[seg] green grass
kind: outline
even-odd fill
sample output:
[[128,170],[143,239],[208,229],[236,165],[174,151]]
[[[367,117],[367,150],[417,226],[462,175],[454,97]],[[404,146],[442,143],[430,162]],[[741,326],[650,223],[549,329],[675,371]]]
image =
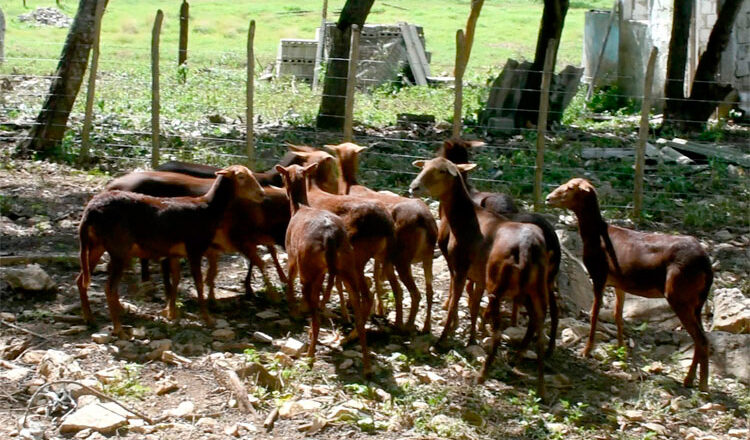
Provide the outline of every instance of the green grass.
[[[190,4],[189,60],[194,64],[218,66],[227,63],[238,65],[244,64],[247,28],[250,19],[255,19],[257,24],[255,42],[256,55],[262,66],[274,61],[280,38],[312,39],[320,22],[321,0],[299,0],[284,2],[193,0]],[[102,70],[147,64],[149,59],[151,31],[156,10],[160,7],[165,13],[161,40],[162,64],[176,63],[179,26],[179,1],[118,0],[110,2],[102,24]],[[467,72],[467,77],[492,67],[502,65],[508,57],[531,59],[533,55],[543,4],[537,0],[506,0],[501,2],[486,1],[478,22],[472,57]],[[405,21],[423,26],[428,51],[432,52],[432,70],[437,73],[452,71],[455,54],[455,30],[464,28],[470,7],[470,0],[432,0],[429,7],[415,0],[391,0],[387,2],[376,1],[368,18],[368,23],[394,23]],[[34,63],[41,70],[54,68],[68,29],[34,27],[18,21],[17,16],[34,8],[54,6],[55,1],[29,1],[27,11],[18,0],[3,6],[7,21],[6,54],[10,57],[36,57],[48,59]],[[609,9],[609,0],[571,2],[561,40],[559,63],[580,64],[582,49],[584,12],[591,8]],[[331,0],[329,4],[329,18],[335,20],[345,0]],[[73,17],[78,2],[63,0],[64,12]]]

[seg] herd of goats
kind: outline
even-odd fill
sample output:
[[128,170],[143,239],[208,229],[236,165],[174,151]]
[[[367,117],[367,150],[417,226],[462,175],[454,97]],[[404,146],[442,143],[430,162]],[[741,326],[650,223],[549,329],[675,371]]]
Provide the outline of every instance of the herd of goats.
[[[143,280],[148,279],[148,259],[160,259],[167,300],[164,313],[169,320],[177,319],[176,300],[181,258],[187,258],[204,320],[212,324],[203,293],[202,258],[208,258],[207,280],[209,301],[213,300],[218,255],[228,252],[240,252],[251,262],[244,288],[251,294],[250,275],[253,265],[259,266],[267,286],[271,285],[256,250],[259,245],[267,247],[282,282],[286,284],[286,300],[293,316],[304,310],[311,318],[308,356],[313,359],[320,326],[321,307],[326,303],[335,285],[340,296],[342,316],[348,320],[351,307],[361,348],[364,375],[371,373],[364,325],[376,305],[364,275],[366,262],[374,258],[374,285],[378,297],[377,312],[383,314],[382,279],[388,279],[395,298],[395,325],[413,330],[421,296],[411,272],[412,263],[422,262],[426,287],[426,314],[423,331],[430,332],[433,300],[432,263],[436,241],[450,269],[450,291],[445,306],[449,310],[438,344],[444,343],[457,326],[459,300],[466,289],[471,320],[469,343],[475,343],[480,303],[485,290],[488,302],[481,317],[492,327],[492,343],[478,380],[487,378],[500,341],[500,300],[512,300],[514,323],[520,306],[524,306],[529,319],[521,353],[536,335],[538,367],[537,395],[545,397],[544,360],[554,349],[559,311],[554,291],[561,258],[561,246],[552,225],[540,214],[520,212],[509,195],[477,191],[467,180],[470,150],[483,143],[454,138],[445,141],[434,159],[413,162],[421,170],[410,184],[409,194],[439,199],[439,223],[422,200],[373,190],[357,183],[358,155],[366,148],[350,143],[326,147],[327,151],[305,146],[292,146],[280,163],[267,172],[252,172],[238,164],[222,169],[196,164],[171,161],[152,171],[130,173],[111,182],[105,191],[94,196],[85,208],[79,227],[81,271],[77,279],[84,319],[93,321],[87,293],[92,271],[106,250],[110,257],[105,293],[115,335],[122,334],[118,285],[133,256],[141,259]],[[551,192],[546,199],[549,205],[574,211],[583,243],[583,261],[593,282],[594,297],[589,338],[582,354],[587,357],[592,350],[603,291],[608,284],[616,290],[615,316],[619,344],[623,344],[622,306],[625,292],[645,297],[665,297],[694,342],[694,355],[683,385],[691,387],[700,365],[699,389],[708,390],[708,343],[700,318],[713,278],[709,257],[695,237],[639,232],[607,224],[602,217],[593,185],[576,177]],[[409,314],[404,324],[400,280],[412,296]],[[281,268],[273,246],[283,245],[289,258],[286,272]],[[297,308],[293,285],[299,274],[304,307]],[[548,309],[552,328],[545,351],[544,325]]]

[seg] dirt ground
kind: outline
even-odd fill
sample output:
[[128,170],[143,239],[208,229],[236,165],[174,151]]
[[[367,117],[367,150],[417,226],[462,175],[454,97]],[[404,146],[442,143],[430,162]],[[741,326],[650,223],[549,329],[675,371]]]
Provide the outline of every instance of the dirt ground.
[[[629,346],[627,355],[615,349],[611,324],[603,324],[598,354],[587,360],[580,356],[581,341],[559,346],[546,368],[550,390],[549,404],[537,401],[529,391],[535,388],[534,359],[527,359],[511,369],[500,355],[490,381],[479,387],[474,380],[481,365],[475,349],[465,349],[465,318],[449,351],[440,353],[431,347],[444,313],[440,306],[450,281],[443,257],[436,257],[434,269],[436,299],[433,334],[400,334],[383,319],[373,320],[368,336],[377,372],[369,383],[361,378],[358,345],[347,340],[351,326],[341,319],[336,298],[329,305],[314,368],[304,359],[277,354],[288,337],[307,342],[307,322],[289,319],[285,305],[269,303],[258,273],[254,275],[255,298],[244,299],[241,290],[246,264],[238,254],[222,257],[215,317],[221,319],[217,327],[231,330],[231,336],[220,336],[202,325],[196,314],[195,293],[186,270],[180,287],[182,318],[178,324],[164,320],[159,313],[164,304],[160,278],[156,269],[152,283],[140,284],[136,265],[126,276],[121,297],[128,312],[124,320],[134,335],[129,341],[92,342],[92,334],[106,333],[109,319],[102,289],[107,276],[100,265],[95,273],[90,293],[97,326],[83,327],[75,279],[78,269],[76,227],[86,201],[104,186],[109,178],[58,164],[5,158],[0,171],[3,216],[0,220],[0,257],[56,256],[40,264],[58,286],[56,294],[32,295],[11,291],[4,283],[0,292],[0,310],[7,325],[0,326],[0,344],[25,341],[25,349],[12,363],[28,368],[28,374],[15,381],[0,381],[0,438],[23,438],[19,425],[33,391],[44,382],[32,358],[52,349],[64,352],[81,368],[80,380],[96,378],[104,393],[158,421],[142,426],[135,422],[110,434],[122,439],[317,438],[592,438],[734,438],[747,433],[750,396],[746,387],[735,380],[712,374],[710,394],[681,387],[685,370],[679,355],[659,347],[666,342],[678,346],[688,338],[684,331],[664,330],[634,322],[628,324]],[[258,362],[282,383],[260,387],[252,377],[244,379],[255,409],[247,414],[236,407],[236,399],[216,377],[216,368],[237,368]],[[59,434],[60,418],[73,407],[69,404],[53,408],[49,397],[33,403],[27,424],[46,432],[46,438],[70,438],[73,434]],[[271,410],[293,400],[316,402],[313,408],[284,412],[269,432],[262,425]],[[190,361],[175,364],[149,358],[155,341],[170,340],[171,351]],[[183,415],[164,413],[190,401],[195,408]],[[102,385],[99,371],[116,371],[113,379]],[[176,390],[158,396],[159,388],[174,381]],[[102,438],[99,433],[82,431],[75,438]],[[256,331],[270,336],[274,343],[262,342]],[[423,281],[420,267],[414,266],[421,288]],[[268,271],[281,289],[272,267]],[[59,385],[57,396],[66,394]],[[462,302],[461,318],[467,309]]]

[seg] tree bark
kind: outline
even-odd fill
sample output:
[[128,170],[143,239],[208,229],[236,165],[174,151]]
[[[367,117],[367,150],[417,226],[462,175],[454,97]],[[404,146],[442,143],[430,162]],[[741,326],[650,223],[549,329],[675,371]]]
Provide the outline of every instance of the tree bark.
[[352,24],[363,26],[375,0],[347,0],[342,10],[338,21],[331,33],[332,46],[329,55],[323,91],[323,95],[317,118],[317,127],[323,129],[331,129],[342,130],[344,123],[346,83]]
[[4,14],[2,10],[2,8],[0,8],[0,66],[4,61],[4,47],[5,27],[6,29],[5,23],[5,19]]
[[97,0],[80,0],[75,18],[67,36],[56,71],[42,109],[37,117],[34,125],[29,132],[29,139],[21,144],[20,151],[24,155],[35,151],[41,157],[55,156],[67,126],[68,117],[74,104],[86,71],[88,58],[93,44],[95,31],[95,17]]
[[[515,127],[529,127],[537,123],[542,75],[548,42],[551,38],[556,40],[558,47],[562,30],[569,5],[569,0],[545,0],[543,13],[539,30],[534,59],[523,89],[518,108],[515,114]],[[556,63],[556,56],[552,65],[554,70]]]
[[665,89],[665,96],[666,100],[664,112],[665,120],[675,119],[680,109],[685,103],[684,85],[688,50],[688,43],[690,35],[690,24],[693,11],[693,1],[675,0],[673,6],[672,32],[669,45]]

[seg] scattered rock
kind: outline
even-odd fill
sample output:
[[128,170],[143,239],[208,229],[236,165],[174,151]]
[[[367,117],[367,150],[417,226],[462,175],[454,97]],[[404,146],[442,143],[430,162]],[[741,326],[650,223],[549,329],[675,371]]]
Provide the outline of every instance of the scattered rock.
[[118,428],[126,425],[128,417],[132,415],[113,402],[107,402],[105,403],[96,403],[90,404],[78,409],[69,416],[65,418],[60,427],[60,433],[72,433],[87,429],[105,434],[111,434]]
[[559,294],[561,301],[560,307],[574,316],[583,311],[588,312],[593,301],[593,286],[589,276],[581,260],[582,252],[582,242],[577,230],[560,229],[556,231],[564,248],[561,257],[560,271],[557,278]]
[[645,417],[643,411],[637,410],[627,410],[623,412],[622,411],[622,416],[626,419],[632,422],[640,422],[645,421]]
[[659,327],[667,329],[673,329],[681,324],[665,298],[645,298],[633,295],[628,295],[624,301],[623,314],[624,320],[630,322],[647,321],[650,323],[655,324]]
[[503,338],[505,341],[515,345],[519,344],[523,339],[526,332],[526,328],[520,327],[507,327],[503,332]]
[[214,339],[222,341],[227,341],[235,339],[235,332],[228,328],[220,328],[213,331],[211,335]]
[[179,384],[171,377],[169,377],[157,383],[157,387],[155,391],[156,395],[164,395],[170,393],[179,389]]
[[733,333],[750,333],[750,298],[745,297],[739,288],[729,288],[727,289],[716,289],[714,292],[714,307],[712,331],[721,331]]
[[19,355],[31,345],[31,338],[10,338],[2,341],[2,345],[0,345],[0,358],[8,360],[16,359]]
[[[709,340],[710,352],[710,368],[711,374],[718,374],[727,377],[733,377],[746,385],[750,385],[750,334],[734,334],[725,332],[713,331],[706,334]],[[680,347],[679,361],[684,368],[688,368],[691,362],[693,353],[693,345],[691,340]]]
[[191,401],[182,401],[178,406],[178,407],[167,410],[164,411],[164,415],[168,417],[181,418],[188,416],[193,414],[195,410],[195,404]]
[[190,359],[180,356],[169,350],[167,350],[162,353],[161,359],[163,362],[179,366],[184,365],[189,365],[193,362]]
[[281,351],[286,354],[292,357],[299,357],[304,349],[305,344],[302,342],[293,338],[288,338],[281,347]]
[[24,367],[15,365],[9,362],[4,361],[0,361],[0,382],[4,382],[6,381],[11,383],[20,381],[26,377],[31,371],[29,368]]
[[318,410],[322,407],[322,403],[314,400],[306,399],[300,400],[289,400],[283,403],[279,410],[279,417],[291,418],[298,414],[305,412]]
[[270,344],[273,342],[273,338],[270,336],[264,333],[259,331],[255,331],[252,336],[256,340],[262,343]]
[[57,333],[60,335],[65,336],[75,335],[88,331],[88,327],[84,325],[76,325],[68,328]]
[[0,276],[9,285],[11,289],[28,292],[37,292],[42,293],[56,290],[57,285],[51,278],[38,264],[30,264],[23,268],[3,268],[0,272]]
[[62,379],[82,379],[84,375],[77,361],[74,360],[72,356],[57,350],[48,350],[39,363],[37,370],[37,374],[45,377],[48,381],[52,381]]
[[172,345],[172,341],[169,339],[160,339],[149,342],[149,347],[151,350],[146,357],[150,360],[156,360],[161,358],[164,352],[170,349]]
[[466,352],[470,354],[473,357],[478,360],[482,358],[483,360],[486,355],[485,351],[484,350],[481,346],[477,345],[471,345],[467,347],[466,348]]
[[29,13],[19,15],[17,19],[21,22],[27,22],[36,26],[50,26],[63,28],[68,27],[72,24],[73,20],[72,18],[67,16],[58,9],[53,7],[40,7]]
[[354,363],[352,359],[350,358],[348,358],[341,362],[340,366],[339,364],[339,369],[344,370],[348,369],[352,367]]
[[101,332],[103,333],[94,333],[91,335],[92,341],[98,344],[104,344],[108,343],[112,340],[112,336],[108,333]]
[[413,372],[416,377],[423,383],[428,384],[441,384],[446,382],[444,378],[438,374],[428,369],[429,367],[426,366],[418,369],[415,368]]
[[104,384],[109,384],[118,381],[122,378],[122,373],[119,367],[111,367],[95,372],[94,375],[98,381]]
[[278,376],[271,374],[260,362],[253,362],[240,368],[235,371],[239,378],[242,379],[249,378],[255,381],[256,384],[270,390],[277,390],[281,388],[281,382]]
[[264,311],[257,313],[256,312],[256,317],[266,320],[276,318],[280,315],[276,311],[272,310],[264,310]]
[[209,417],[202,417],[196,422],[196,426],[202,427],[204,431],[211,432],[218,427],[218,422],[216,419]]
[[218,329],[228,328],[230,327],[229,322],[224,319],[220,318],[216,320],[214,326]]

